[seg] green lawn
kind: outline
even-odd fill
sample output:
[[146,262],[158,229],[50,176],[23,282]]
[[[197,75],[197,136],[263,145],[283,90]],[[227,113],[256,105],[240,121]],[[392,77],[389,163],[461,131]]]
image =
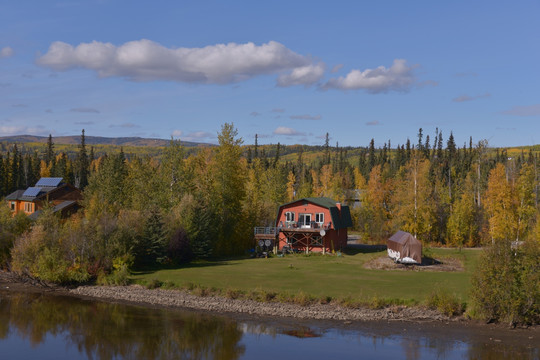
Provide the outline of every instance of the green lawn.
[[335,298],[348,298],[368,300],[374,297],[386,299],[398,298],[411,302],[422,302],[437,288],[443,288],[467,302],[470,285],[470,278],[480,254],[479,250],[431,249],[433,257],[442,260],[449,257],[460,258],[465,266],[465,271],[457,272],[407,271],[399,270],[371,270],[363,268],[363,263],[377,256],[385,256],[386,252],[346,254],[342,256],[305,255],[291,255],[266,259],[239,259],[223,261],[196,262],[180,268],[137,273],[132,276],[135,281],[144,284],[156,279],[163,282],[171,282],[180,287],[184,287],[191,283],[210,288],[242,290],[248,292],[256,289],[271,292],[295,294],[302,292],[319,297],[328,296]]

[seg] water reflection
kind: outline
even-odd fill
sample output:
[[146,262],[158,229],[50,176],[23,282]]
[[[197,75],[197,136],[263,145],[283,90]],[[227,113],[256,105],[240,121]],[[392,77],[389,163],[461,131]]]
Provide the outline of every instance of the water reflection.
[[[0,357],[16,358],[87,359],[225,359],[254,358],[261,359],[296,358],[325,359],[329,358],[426,359],[494,359],[539,358],[538,347],[511,345],[507,342],[493,343],[479,337],[470,329],[439,329],[439,335],[430,333],[437,326],[427,329],[425,325],[403,324],[387,325],[368,324],[355,330],[311,325],[298,321],[236,321],[230,318],[186,311],[147,308],[43,294],[10,292],[0,289]],[[35,352],[23,353],[21,349]]]
[[202,358],[215,359],[237,359],[245,352],[245,346],[238,344],[243,335],[235,322],[226,318],[193,313],[178,313],[159,309],[152,310],[118,304],[85,301],[64,297],[22,293],[0,293],[0,339],[5,339],[11,334],[26,340],[33,346],[43,343],[49,337],[64,336],[66,345],[77,349],[86,358],[111,359],[119,358],[132,359],[160,359],[181,358],[198,359]]

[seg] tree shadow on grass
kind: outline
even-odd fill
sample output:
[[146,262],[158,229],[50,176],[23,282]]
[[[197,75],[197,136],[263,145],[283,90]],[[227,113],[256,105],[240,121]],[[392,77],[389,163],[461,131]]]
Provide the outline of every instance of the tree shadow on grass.
[[224,259],[220,260],[214,260],[194,261],[184,264],[155,266],[151,267],[146,267],[133,270],[132,273],[134,275],[145,275],[154,273],[161,270],[175,270],[195,268],[203,268],[217,266],[233,265],[235,261],[241,259]]
[[387,250],[387,246],[385,245],[378,245],[358,244],[350,244],[344,249],[344,254],[349,255],[355,255],[361,253],[365,254],[366,253],[373,253],[385,251]]
[[421,266],[438,265],[442,264],[442,262],[438,260],[431,257],[423,256]]

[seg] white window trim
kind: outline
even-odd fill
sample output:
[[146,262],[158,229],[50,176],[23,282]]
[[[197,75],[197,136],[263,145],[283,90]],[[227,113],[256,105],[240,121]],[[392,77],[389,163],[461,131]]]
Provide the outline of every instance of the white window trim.
[[[300,221],[300,218],[302,215],[304,220],[303,223],[299,224],[302,228],[310,228],[311,226],[311,222],[313,218],[312,214],[310,213],[303,213],[299,214],[299,220],[297,221]],[[309,220],[307,224],[306,223],[306,218],[309,217]]]
[[315,221],[319,224],[324,224],[324,213],[316,213],[315,216]]
[[285,218],[286,222],[294,222],[295,220],[295,213],[290,211],[289,211],[285,213]]

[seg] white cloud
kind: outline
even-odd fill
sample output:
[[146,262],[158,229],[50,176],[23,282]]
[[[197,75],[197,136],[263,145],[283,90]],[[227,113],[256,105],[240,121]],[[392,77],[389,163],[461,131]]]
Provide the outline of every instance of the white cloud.
[[177,130],[177,129],[173,131],[171,135],[174,137],[181,137],[183,133],[181,130]]
[[301,120],[318,120],[322,119],[321,115],[315,115],[315,116],[307,114],[303,114],[305,115],[292,115],[291,114],[290,119]]
[[491,96],[492,95],[488,93],[484,93],[486,94],[476,95],[477,96],[462,95],[458,97],[451,99],[455,102],[462,102],[471,101],[483,98],[486,98]]
[[14,55],[14,50],[10,47],[5,47],[1,49],[0,50],[0,58],[6,58],[10,57]]
[[127,122],[126,123],[118,124],[119,125],[113,124],[109,125],[109,128],[136,128],[141,127],[133,123]]
[[275,108],[271,110],[272,112],[279,113],[284,113],[285,111],[285,109],[281,108]]
[[342,69],[343,68],[343,64],[338,64],[333,67],[332,68],[330,71],[331,73],[335,73]]
[[366,126],[375,126],[380,125],[380,122],[377,120],[373,121],[366,122]]
[[303,85],[307,86],[312,85],[321,79],[324,75],[325,67],[323,63],[317,63],[295,68],[288,74],[282,74],[278,77],[277,81],[277,85],[281,87],[287,87],[297,85]]
[[273,133],[276,135],[280,135],[297,136],[305,136],[306,134],[298,131],[292,128],[279,126],[281,127],[276,128]]
[[216,136],[217,135],[208,132],[202,131],[195,131],[197,132],[192,132],[188,134],[183,137],[182,138],[183,141],[198,142],[207,141],[215,138]]
[[302,81],[312,81],[320,65],[313,65],[309,58],[296,53],[274,40],[259,46],[252,43],[239,44],[233,43],[212,45],[201,48],[168,48],[146,39],[124,43],[120,46],[95,41],[74,46],[58,41],[51,44],[46,54],[37,59],[38,64],[60,71],[76,68],[84,68],[96,71],[100,77],[123,77],[136,81],[149,81],[164,80],[193,83],[224,84],[233,83],[261,75],[291,71],[290,77],[284,80],[304,84]]
[[71,108],[70,110],[71,112],[88,113],[100,113],[100,111],[96,109],[92,108],[82,107],[78,107],[80,108]]
[[257,116],[261,116],[262,114],[258,112],[254,111],[250,113],[250,116],[257,117]]
[[333,78],[323,85],[322,89],[332,89],[351,90],[364,89],[371,93],[378,93],[392,91],[407,91],[416,81],[415,77],[413,73],[414,66],[407,66],[405,59],[395,59],[392,66],[388,68],[380,66],[375,69],[367,69],[363,71],[355,69],[349,72],[345,77]]
[[540,104],[535,104],[537,105],[523,106],[516,106],[509,110],[504,111],[501,113],[507,115],[520,116],[526,117],[531,116],[540,116]]
[[40,126],[33,127],[21,126],[0,126],[0,136],[19,135],[27,134],[30,135],[43,135],[48,132],[42,127]]

